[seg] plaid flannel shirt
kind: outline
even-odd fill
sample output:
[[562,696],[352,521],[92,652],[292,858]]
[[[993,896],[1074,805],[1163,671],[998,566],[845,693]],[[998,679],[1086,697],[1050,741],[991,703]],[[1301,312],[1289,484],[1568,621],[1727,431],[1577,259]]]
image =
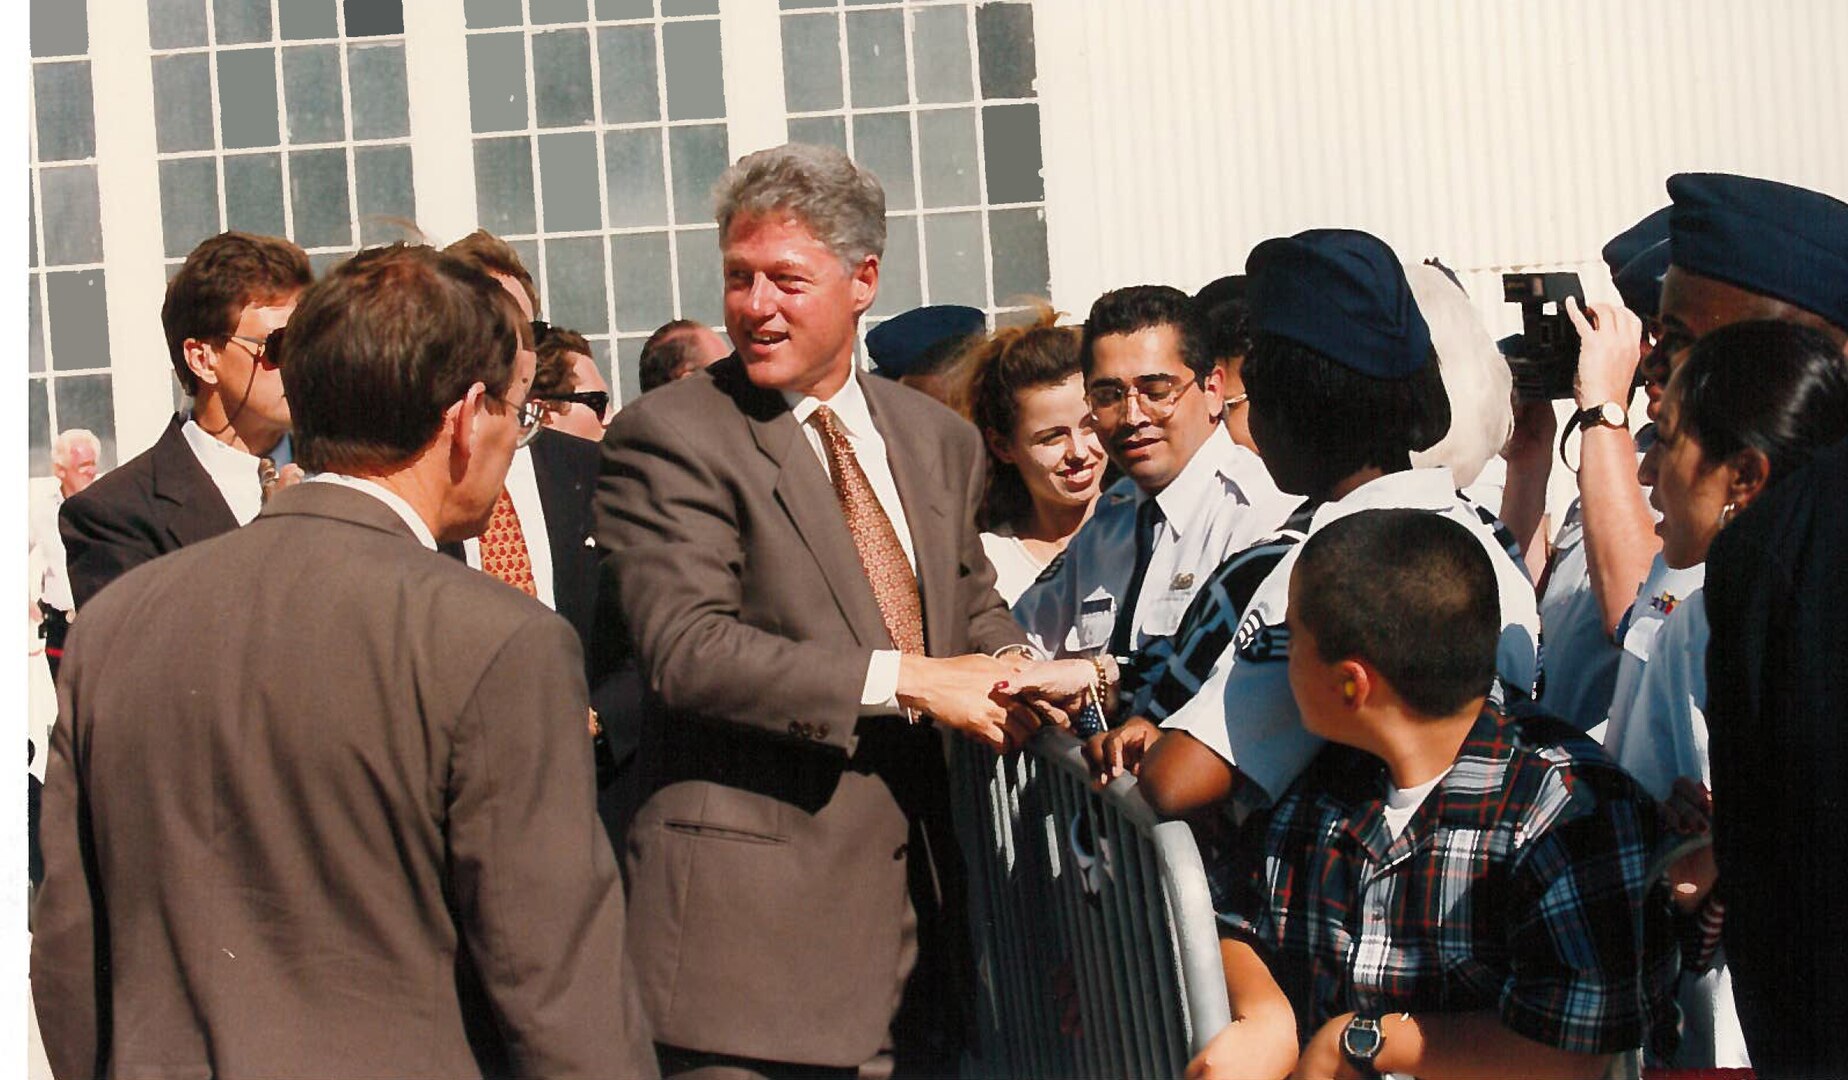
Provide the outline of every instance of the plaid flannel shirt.
[[1210,869],[1223,932],[1256,946],[1297,1011],[1299,1033],[1306,1042],[1328,1019],[1351,1010],[1373,1015],[1494,1010],[1507,1028],[1536,1041],[1577,1052],[1610,1054],[1648,1043],[1658,1051],[1672,1050],[1676,1035],[1672,992],[1678,959],[1665,884],[1647,879],[1658,830],[1652,801],[1585,736],[1551,717],[1510,720],[1485,709],[1450,769],[1395,840],[1382,813],[1389,780],[1381,761],[1351,748],[1329,744],[1277,806],[1250,819],[1234,856]]

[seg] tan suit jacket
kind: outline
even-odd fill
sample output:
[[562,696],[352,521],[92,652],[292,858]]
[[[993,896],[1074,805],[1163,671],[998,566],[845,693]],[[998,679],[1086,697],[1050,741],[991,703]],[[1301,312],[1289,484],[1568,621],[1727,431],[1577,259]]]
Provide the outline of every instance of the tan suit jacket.
[[616,867],[596,816],[580,649],[568,624],[515,590],[423,547],[388,506],[363,492],[313,482],[281,492],[250,526],[157,559],[124,575],[86,606],[70,637],[44,801],[45,883],[36,900],[31,978],[45,1045],[58,1076],[280,1077],[529,1075],[603,1077],[652,1072],[649,1036],[625,968],[624,905]]
[[[644,720],[637,760],[648,796],[629,831],[626,852],[638,978],[657,1039],[671,1045],[777,1061],[852,1067],[879,1051],[903,990],[909,875],[928,857],[939,880],[957,870],[940,736],[895,716],[858,717],[871,652],[892,647],[826,471],[779,393],[752,387],[735,355],[689,379],[655,390],[623,410],[609,431],[597,502],[598,540],[611,554],[605,567],[655,699]],[[881,378],[862,378],[913,537],[929,654],[948,656],[1022,640],[998,594],[973,521],[985,474],[985,457],[975,428],[930,398]],[[913,850],[920,821],[930,852]]]

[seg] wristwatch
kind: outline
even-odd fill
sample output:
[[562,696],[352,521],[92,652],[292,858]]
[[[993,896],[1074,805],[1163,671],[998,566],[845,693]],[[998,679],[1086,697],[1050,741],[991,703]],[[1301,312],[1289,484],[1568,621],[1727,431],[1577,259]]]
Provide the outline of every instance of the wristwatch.
[[1340,1049],[1345,1059],[1366,1077],[1379,1077],[1374,1063],[1385,1042],[1379,1018],[1356,1013],[1346,1024],[1340,1038]]
[[1622,404],[1611,399],[1601,403],[1581,410],[1575,414],[1572,429],[1584,430],[1596,425],[1601,425],[1617,429],[1627,429],[1628,419],[1627,411]]

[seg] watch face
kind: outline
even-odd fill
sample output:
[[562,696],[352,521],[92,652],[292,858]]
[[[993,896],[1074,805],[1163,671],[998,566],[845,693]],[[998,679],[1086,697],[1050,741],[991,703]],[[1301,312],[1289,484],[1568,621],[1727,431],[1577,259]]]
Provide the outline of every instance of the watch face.
[[1621,428],[1626,426],[1626,415],[1621,405],[1615,402],[1605,402],[1600,408],[1599,420],[1612,428]]
[[1383,1042],[1383,1037],[1376,1020],[1357,1017],[1348,1023],[1342,1033],[1342,1050],[1349,1058],[1369,1062],[1376,1056]]

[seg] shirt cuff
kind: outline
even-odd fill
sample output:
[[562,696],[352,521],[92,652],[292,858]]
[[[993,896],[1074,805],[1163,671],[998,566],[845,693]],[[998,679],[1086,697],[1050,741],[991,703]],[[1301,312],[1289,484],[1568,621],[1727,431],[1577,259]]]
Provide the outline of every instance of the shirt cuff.
[[895,714],[901,711],[897,696],[901,653],[896,650],[878,650],[871,653],[861,697],[859,714],[863,716]]

